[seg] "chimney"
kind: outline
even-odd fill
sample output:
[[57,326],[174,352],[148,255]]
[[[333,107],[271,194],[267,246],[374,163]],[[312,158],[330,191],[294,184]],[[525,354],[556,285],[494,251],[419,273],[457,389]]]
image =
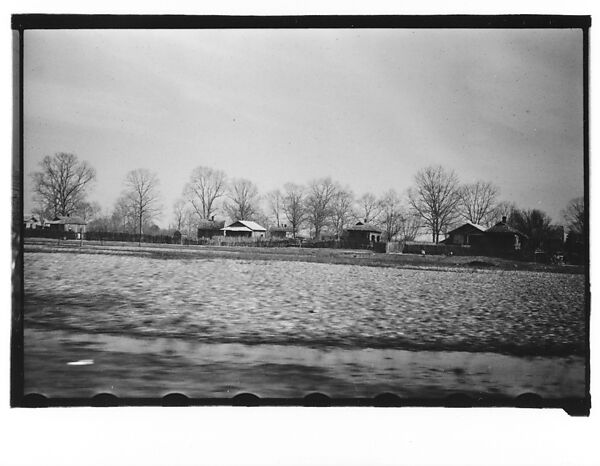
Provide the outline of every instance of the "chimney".
[[367,223],[367,219],[365,218],[363,223],[367,224],[365,223]]
[[507,219],[508,218],[504,215],[503,217],[502,215],[502,223],[506,223]]
[[214,215],[211,216],[211,221],[215,222],[214,221]]

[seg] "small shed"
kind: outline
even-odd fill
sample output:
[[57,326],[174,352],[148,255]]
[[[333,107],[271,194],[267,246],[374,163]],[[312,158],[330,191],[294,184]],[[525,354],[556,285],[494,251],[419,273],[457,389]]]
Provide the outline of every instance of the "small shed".
[[212,238],[215,236],[221,236],[221,230],[225,225],[225,221],[215,221],[214,216],[209,219],[202,219],[198,222],[197,227],[197,238]]
[[353,226],[346,228],[346,236],[350,247],[363,247],[372,243],[380,242],[381,240],[382,231],[372,224],[359,221]]
[[287,226],[287,224],[283,224],[285,225],[271,227],[269,231],[271,238],[276,239],[280,239],[293,238],[293,228]]
[[266,235],[266,229],[257,223],[252,221],[242,220],[238,220],[221,229],[223,236],[232,237],[259,238],[264,238]]
[[446,237],[441,243],[448,245],[458,245],[462,246],[471,244],[471,239],[473,236],[477,236],[481,237],[487,229],[479,225],[469,222],[468,222],[448,232]]

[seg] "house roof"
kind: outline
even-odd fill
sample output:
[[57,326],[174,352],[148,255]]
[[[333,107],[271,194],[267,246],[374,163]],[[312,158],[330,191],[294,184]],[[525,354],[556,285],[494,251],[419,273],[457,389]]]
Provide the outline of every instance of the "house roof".
[[470,222],[467,222],[452,230],[447,232],[447,236],[457,231],[465,228],[465,227],[469,228],[469,227],[477,230],[483,233],[484,232],[486,231],[486,228],[474,223]]
[[516,229],[510,226],[504,221],[500,221],[490,228],[485,231],[486,234],[494,234],[501,235],[512,234],[512,235],[516,234],[521,236],[527,238],[527,236]]
[[73,217],[69,216],[57,216],[51,221],[46,222],[49,224],[71,224],[86,225],[87,223],[82,218],[74,216]]
[[197,224],[197,228],[203,230],[218,230],[224,227],[225,223],[224,221],[218,221],[206,219],[200,219]]
[[226,227],[219,229],[222,231],[240,231],[251,232],[254,231],[249,228],[244,226],[239,226],[235,227],[229,226],[230,227]]
[[486,229],[487,228],[481,225],[470,222],[466,222],[466,224],[471,226],[474,227],[482,232],[484,232]]
[[266,229],[257,223],[252,221],[238,220],[224,228],[221,228],[221,230],[232,231],[266,231]]
[[359,221],[356,225],[347,228],[346,230],[349,231],[363,231],[368,232],[383,233],[380,229],[373,225],[369,223],[364,223]]
[[275,227],[271,227],[269,231],[272,232],[293,232],[293,229],[290,227],[281,227],[273,226]]
[[35,216],[31,215],[24,218],[25,223],[26,222],[38,222],[38,220]]

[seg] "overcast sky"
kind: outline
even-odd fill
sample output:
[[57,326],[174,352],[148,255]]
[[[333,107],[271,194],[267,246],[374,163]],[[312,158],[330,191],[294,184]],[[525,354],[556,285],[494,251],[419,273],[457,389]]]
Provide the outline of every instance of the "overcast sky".
[[583,195],[583,125],[582,30],[407,30],[363,29],[359,30],[137,30],[26,31],[24,59],[24,122],[25,214],[33,208],[30,174],[45,155],[70,151],[96,168],[98,177],[89,197],[109,210],[122,190],[124,176],[130,170],[144,167],[159,174],[164,214],[158,223],[165,228],[172,219],[172,203],[179,198],[193,168],[201,165],[221,169],[231,178],[248,177],[265,193],[290,181],[302,183],[329,175],[359,195],[369,191],[379,195],[392,187],[402,194],[411,185],[417,170],[436,163],[455,170],[462,181],[488,180],[500,186],[502,200],[512,201],[522,208],[542,208],[558,222],[560,212],[571,198]]

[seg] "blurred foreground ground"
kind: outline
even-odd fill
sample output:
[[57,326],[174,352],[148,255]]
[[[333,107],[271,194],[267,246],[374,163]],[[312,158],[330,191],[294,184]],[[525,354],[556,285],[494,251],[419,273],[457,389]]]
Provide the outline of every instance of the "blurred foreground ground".
[[441,396],[458,391],[513,396],[530,391],[546,397],[583,396],[585,369],[584,275],[577,274],[451,267],[441,269],[381,267],[295,261],[226,259],[221,257],[165,256],[113,252],[109,253],[40,252],[25,249],[25,389],[50,396],[88,396],[107,391],[119,396],[160,396],[176,390],[192,397],[230,396],[247,391],[261,396],[300,397],[316,390],[332,396],[375,396],[386,391],[405,396]]
[[377,349],[312,348],[292,345],[248,345],[233,343],[197,343],[174,338],[133,338],[95,334],[79,334],[71,332],[26,330],[25,384],[27,393],[36,393],[51,397],[91,397],[100,393],[111,393],[120,397],[161,397],[174,391],[193,398],[218,397],[228,398],[243,393],[252,393],[261,397],[299,398],[314,392],[320,392],[332,397],[374,397],[383,393],[393,393],[404,398],[441,398],[458,393],[468,394],[475,399],[479,395],[505,396],[513,398],[525,393],[535,393],[544,398],[583,397],[585,384],[584,358],[575,356],[557,357],[518,357],[486,352],[448,352]]

